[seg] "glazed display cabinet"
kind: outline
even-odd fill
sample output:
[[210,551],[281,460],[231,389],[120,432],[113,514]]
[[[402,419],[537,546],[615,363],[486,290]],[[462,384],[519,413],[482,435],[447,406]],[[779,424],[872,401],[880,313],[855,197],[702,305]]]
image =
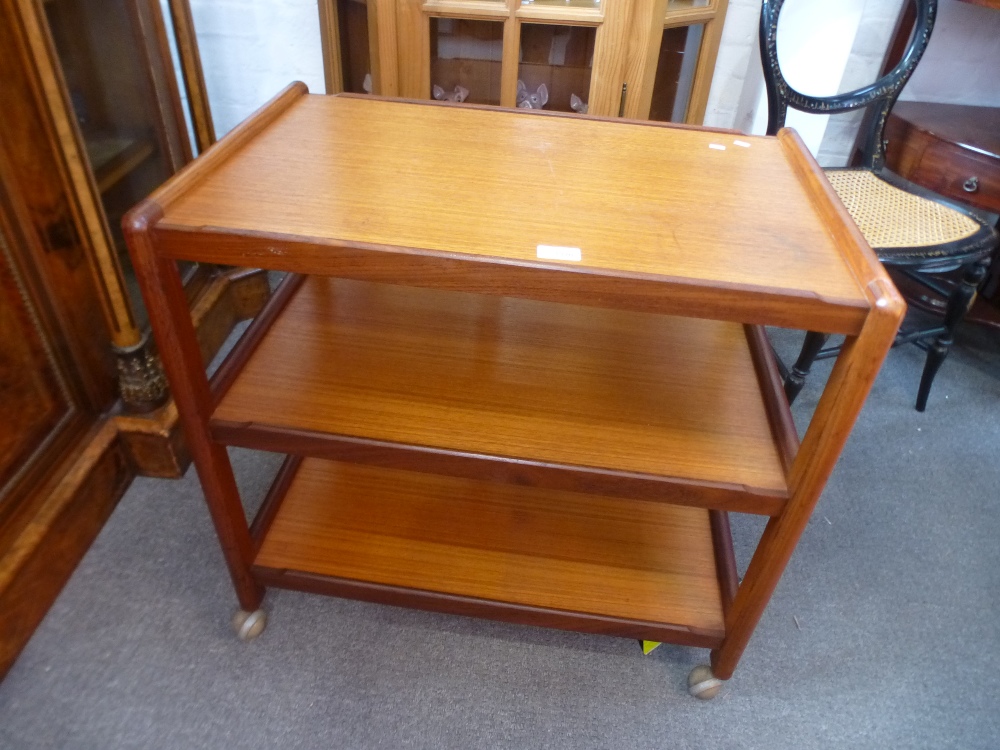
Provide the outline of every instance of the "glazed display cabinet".
[[531,107],[550,110],[700,124],[703,119],[728,0],[319,0],[328,92],[376,93],[407,98],[438,98],[460,103]]

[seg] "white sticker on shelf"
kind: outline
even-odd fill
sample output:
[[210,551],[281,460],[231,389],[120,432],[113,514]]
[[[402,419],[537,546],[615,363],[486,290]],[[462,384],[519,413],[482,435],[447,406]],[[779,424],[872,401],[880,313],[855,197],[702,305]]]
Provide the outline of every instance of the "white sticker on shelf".
[[726,149],[725,145],[714,143],[710,143],[709,146],[710,149],[725,151]]
[[750,148],[751,144],[749,142],[741,140],[734,140],[733,143],[738,146],[746,148]]
[[581,261],[582,257],[581,249],[577,247],[557,246],[538,244],[536,250],[538,259],[573,261]]

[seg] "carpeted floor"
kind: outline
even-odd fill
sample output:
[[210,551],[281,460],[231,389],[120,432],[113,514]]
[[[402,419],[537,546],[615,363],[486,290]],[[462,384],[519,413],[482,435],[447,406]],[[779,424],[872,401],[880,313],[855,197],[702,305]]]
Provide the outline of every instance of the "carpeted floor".
[[[664,646],[645,658],[635,641],[516,626],[280,591],[268,593],[269,627],[259,641],[238,643],[227,626],[235,601],[193,472],[181,481],[137,480],[0,689],[0,748],[11,749],[212,748],[637,748],[769,748],[929,748],[996,749],[1000,738],[1000,334],[967,333],[939,376],[925,415],[912,410],[923,354],[911,346],[891,353],[847,448],[733,679],[715,702],[699,702],[686,695],[686,673],[707,656],[704,651]],[[237,467],[246,495],[259,498],[277,467],[273,457],[237,452]],[[744,566],[761,527],[755,519],[733,517],[739,557]],[[829,366],[820,368],[796,405],[796,417],[807,418]],[[778,331],[776,344],[786,359],[796,350],[800,335]]]

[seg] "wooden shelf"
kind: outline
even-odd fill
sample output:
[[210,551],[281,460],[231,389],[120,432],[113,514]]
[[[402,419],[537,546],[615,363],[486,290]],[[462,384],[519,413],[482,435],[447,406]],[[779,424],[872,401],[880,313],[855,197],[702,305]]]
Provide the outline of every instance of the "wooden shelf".
[[330,591],[348,597],[480,615],[509,620],[711,647],[719,644],[724,634],[723,598],[715,548],[708,510],[564,492],[545,492],[510,485],[312,459],[303,460],[265,536],[253,567],[262,580],[288,587]]
[[296,291],[275,296],[275,320],[261,337],[251,335],[219,373],[235,373],[212,416],[211,429],[216,440],[246,447],[536,485],[772,514],[782,507],[788,495],[780,438],[776,439],[744,326],[736,324],[309,276]]
[[[241,608],[251,613],[273,586],[548,626],[710,647],[712,674],[731,677],[810,517],[901,321],[906,307],[819,168],[792,130],[773,138],[547,113],[390,101],[369,97],[311,97],[295,83],[133,211],[124,224],[167,372]],[[209,383],[175,263],[179,258],[276,269],[290,274]],[[849,335],[800,445],[763,324]],[[226,446],[238,445],[287,454],[285,465],[249,527]],[[737,582],[727,511],[771,515],[741,582]]]
[[[168,195],[153,195],[167,204],[157,226],[157,245],[167,257],[538,299],[857,335],[872,305],[844,254],[854,239],[831,233],[817,217],[836,209],[830,187],[813,181],[795,136],[787,132],[775,139],[640,123],[569,117],[553,112],[500,111],[427,102],[405,105],[369,97],[302,96],[231,161],[218,151],[219,167],[204,173],[172,201]],[[540,261],[539,244],[579,249],[579,261]],[[477,189],[457,190],[442,165],[461,165],[462,175],[475,175]],[[780,214],[781,235],[763,220]]]
[[144,138],[104,137],[96,137],[87,140],[87,152],[100,194],[107,192],[154,154],[156,147],[152,140]]

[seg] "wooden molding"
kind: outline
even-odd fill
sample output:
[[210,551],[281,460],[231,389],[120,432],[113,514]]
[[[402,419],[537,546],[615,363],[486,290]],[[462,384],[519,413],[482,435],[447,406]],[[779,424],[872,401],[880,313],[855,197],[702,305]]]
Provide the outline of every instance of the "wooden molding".
[[189,0],[168,0],[181,67],[197,145],[200,154],[217,141],[197,41]]
[[6,547],[0,555],[0,678],[6,674],[108,518],[134,477],[116,427],[111,420],[104,420],[82,441],[80,449],[66,461],[65,467],[53,484],[41,490],[47,496],[39,511],[11,545]]

